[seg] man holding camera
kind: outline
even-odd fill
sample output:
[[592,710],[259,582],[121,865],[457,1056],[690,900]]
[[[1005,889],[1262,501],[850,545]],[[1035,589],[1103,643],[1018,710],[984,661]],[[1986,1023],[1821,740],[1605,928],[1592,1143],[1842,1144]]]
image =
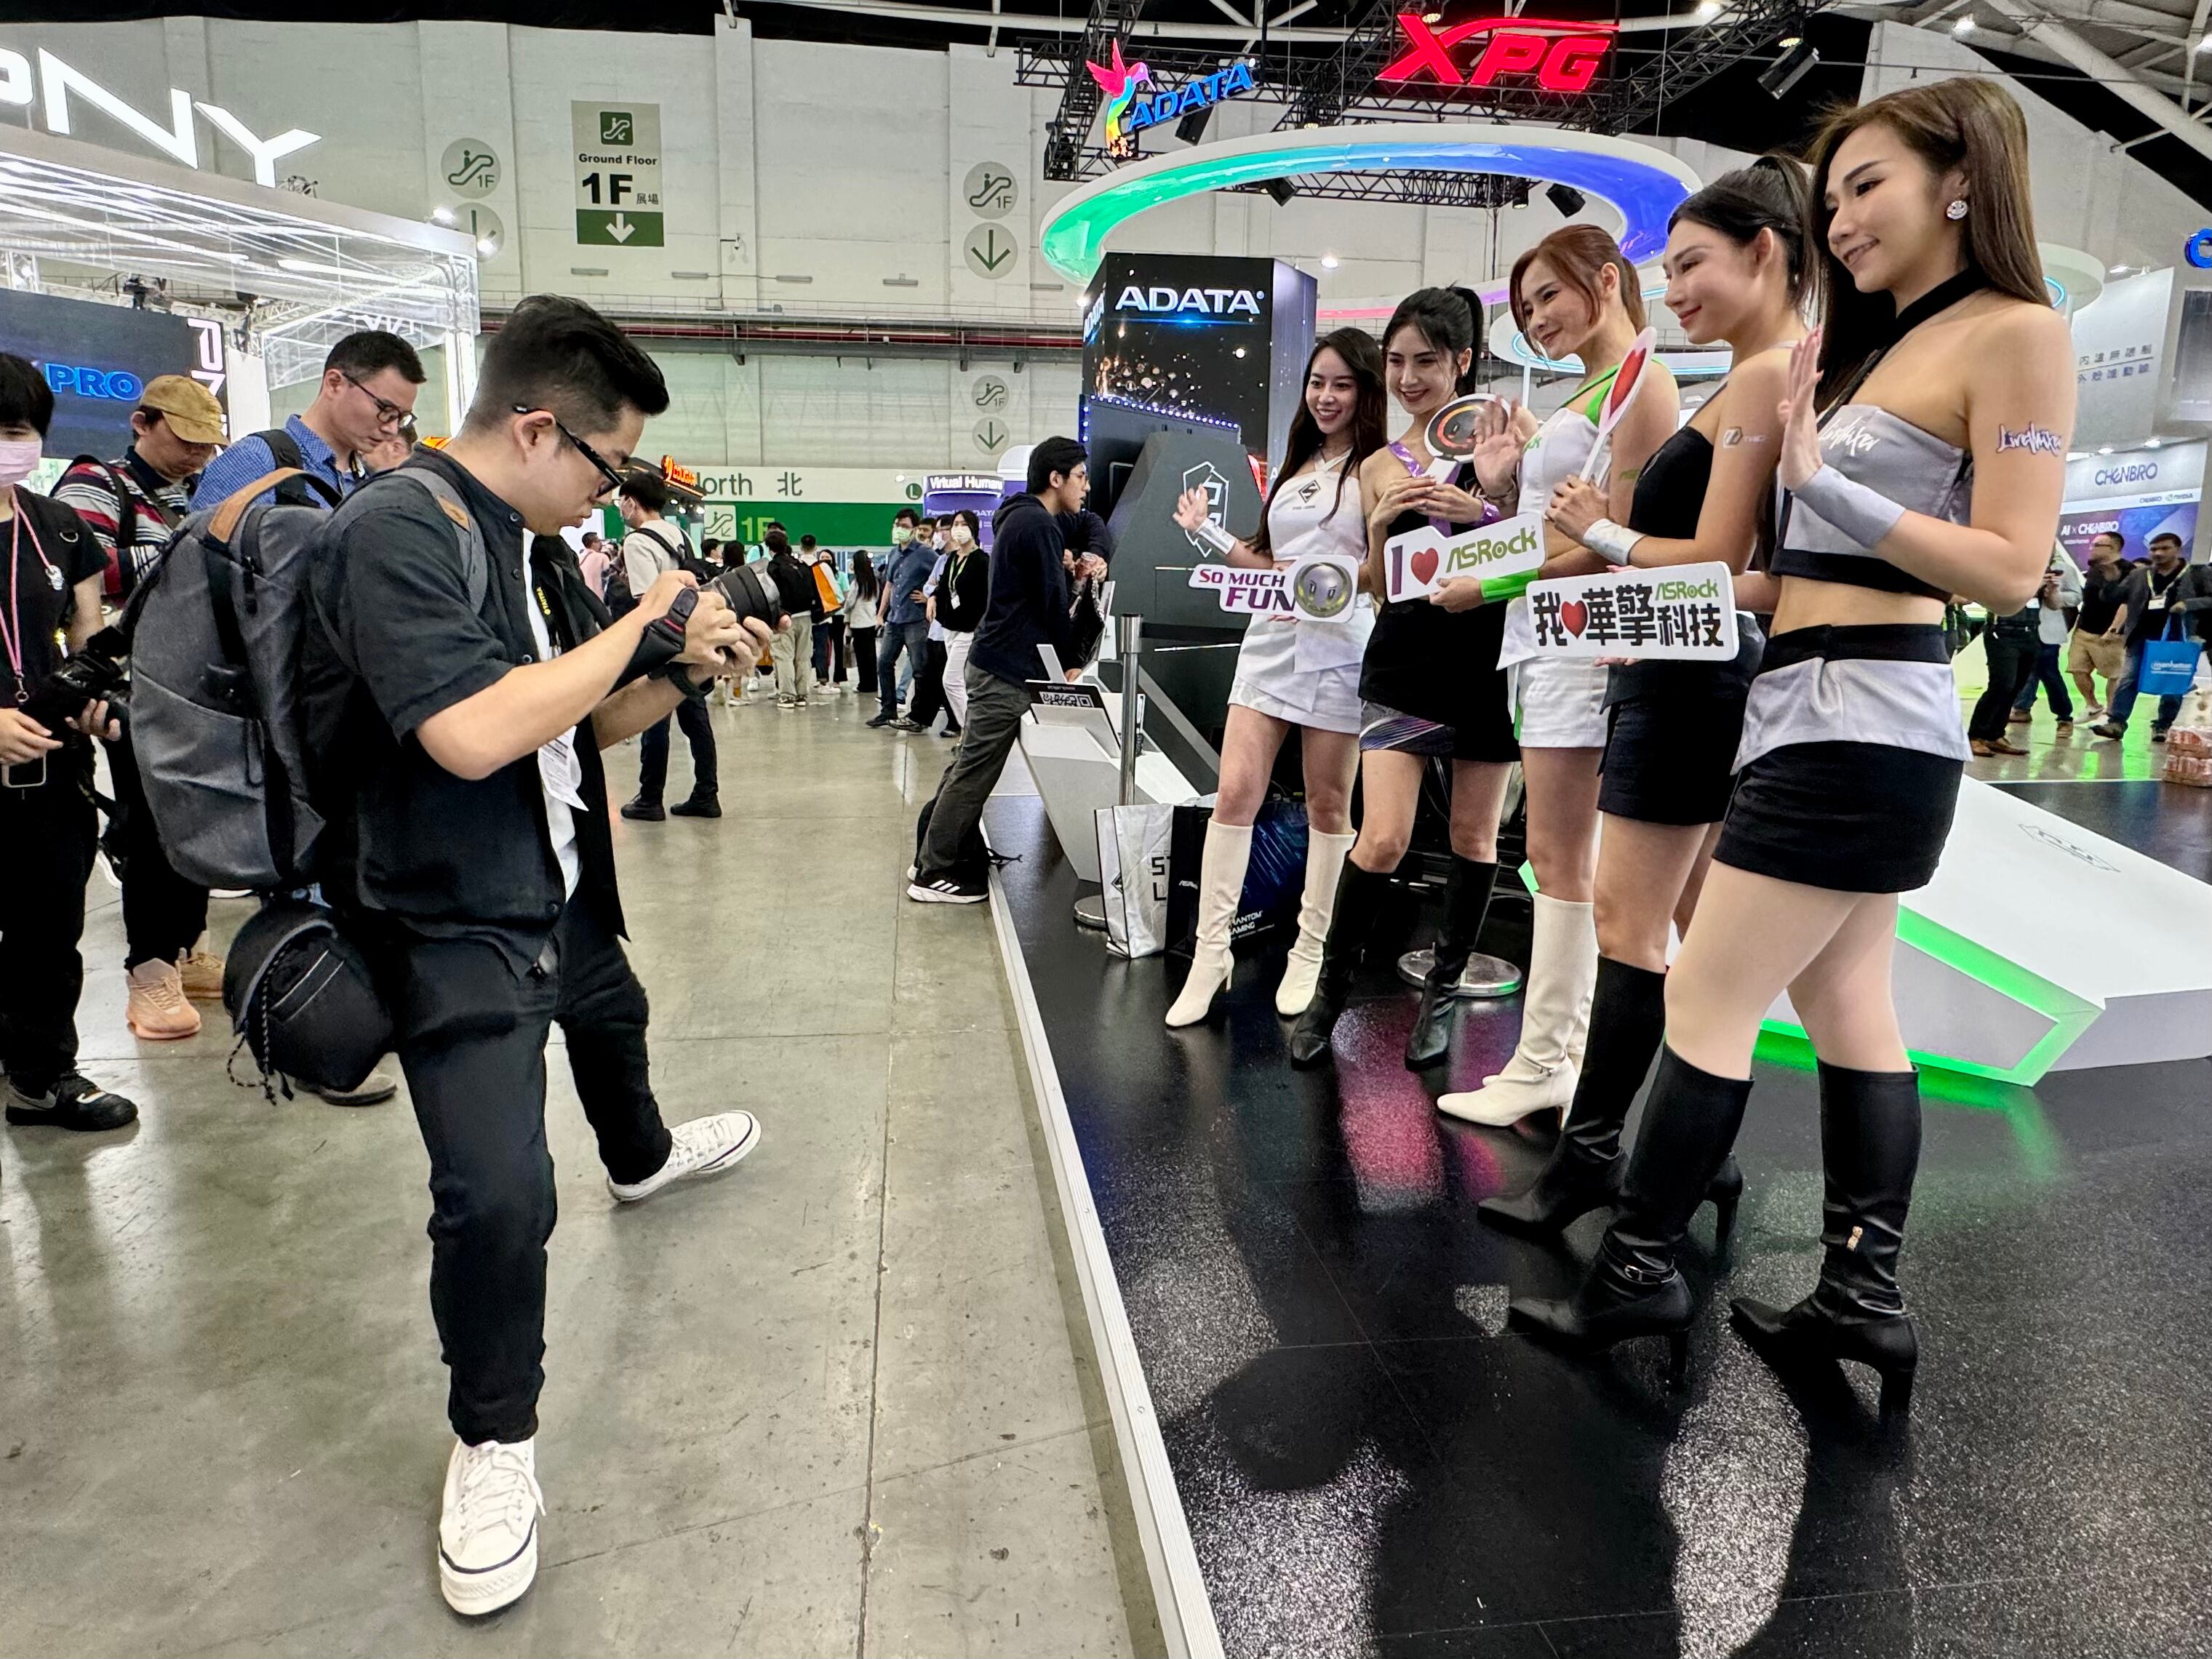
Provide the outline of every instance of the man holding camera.
[[38,368],[19,356],[0,353],[0,545],[8,556],[0,576],[0,856],[8,874],[0,883],[0,1069],[5,1069],[5,1117],[9,1124],[96,1132],[122,1128],[138,1115],[133,1102],[99,1088],[76,1069],[76,1010],[82,988],[82,931],[97,836],[87,732],[113,736],[106,708],[56,680],[66,661],[56,641],[64,635],[74,653],[100,629],[105,559],[92,532],[67,506],[19,487],[37,465],[54,410],[54,394]]
[[678,571],[660,574],[632,611],[596,632],[574,562],[536,548],[619,488],[647,418],[668,405],[660,372],[619,330],[579,301],[540,295],[520,304],[485,351],[476,401],[453,443],[359,490],[336,515],[314,577],[305,670],[317,799],[329,821],[325,890],[374,969],[431,1164],[432,1305],[447,1364],[453,1429],[437,1557],[442,1592],[457,1611],[485,1614],[518,1599],[534,1579],[542,1504],[534,1449],[555,1187],[544,1126],[546,1038],[557,1019],[614,1198],[624,1203],[732,1166],[758,1143],[751,1115],[731,1111],[665,1128],[645,1077],[646,999],[617,941],[623,927],[598,750],[664,718],[717,673],[748,672],[770,634]]
[[[223,436],[223,412],[211,391],[187,375],[162,375],[148,381],[131,419],[132,442],[112,463],[82,458],[64,474],[52,493],[88,526],[108,561],[110,589],[118,605],[127,605],[143,578],[154,568],[189,509],[190,483],[212,459]],[[111,774],[118,806],[123,921],[126,936],[127,1027],[137,1038],[155,1041],[190,1038],[202,1028],[191,1000],[220,1000],[223,958],[195,948],[207,926],[209,892],[177,874],[162,848],[139,781],[127,729],[110,748]]]

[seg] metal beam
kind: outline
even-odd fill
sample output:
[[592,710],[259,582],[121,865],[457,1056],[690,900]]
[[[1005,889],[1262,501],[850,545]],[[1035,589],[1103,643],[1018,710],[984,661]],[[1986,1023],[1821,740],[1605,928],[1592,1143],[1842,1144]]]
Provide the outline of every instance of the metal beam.
[[2212,132],[2191,119],[2179,105],[2144,82],[2141,77],[2069,27],[2022,0],[1988,0],[1995,9],[2019,26],[2024,36],[2048,48],[2081,73],[2105,82],[2110,91],[2208,159],[2212,159]]

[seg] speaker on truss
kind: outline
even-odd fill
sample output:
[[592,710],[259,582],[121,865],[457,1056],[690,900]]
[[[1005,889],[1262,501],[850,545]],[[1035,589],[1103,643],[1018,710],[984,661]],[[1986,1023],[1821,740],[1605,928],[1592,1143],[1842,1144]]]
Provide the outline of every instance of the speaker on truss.
[[1802,36],[1787,40],[1784,53],[1759,76],[1759,83],[1771,97],[1780,100],[1811,70],[1820,62],[1819,52]]
[[1548,185],[1545,192],[1547,198],[1564,216],[1571,218],[1580,213],[1587,204],[1587,199],[1583,192],[1567,185],[1556,183]]

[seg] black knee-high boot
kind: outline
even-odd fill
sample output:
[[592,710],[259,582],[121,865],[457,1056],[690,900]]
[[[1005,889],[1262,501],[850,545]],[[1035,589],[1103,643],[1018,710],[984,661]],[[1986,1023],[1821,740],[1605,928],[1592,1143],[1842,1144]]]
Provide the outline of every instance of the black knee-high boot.
[[[1626,1118],[1664,1038],[1666,975],[1601,956],[1595,985],[1589,1046],[1581,1066],[1575,1096],[1553,1152],[1534,1184],[1522,1194],[1483,1200],[1477,1208],[1483,1219],[1504,1230],[1535,1235],[1557,1235],[1588,1212],[1618,1202],[1624,1162],[1620,1142]],[[1717,1248],[1725,1254],[1744,1184],[1733,1156],[1724,1161],[1707,1195],[1716,1206]]]
[[1733,1304],[1735,1322],[1753,1346],[1777,1365],[1851,1358],[1871,1365],[1881,1376],[1884,1414],[1907,1411],[1917,1366],[1917,1338],[1898,1289],[1896,1267],[1921,1146],[1921,1111],[1915,1072],[1870,1073],[1822,1064],[1820,1067],[1824,1186],[1823,1261],[1819,1282],[1810,1297],[1784,1311],[1747,1298]]
[[1389,875],[1367,872],[1348,857],[1340,874],[1333,913],[1314,997],[1292,1027],[1289,1047],[1294,1066],[1311,1067],[1329,1054],[1333,1028],[1346,1004],[1360,957],[1372,933],[1389,880]]
[[1484,923],[1498,872],[1497,863],[1472,860],[1455,854],[1445,902],[1445,913],[1405,1053],[1407,1066],[1419,1070],[1442,1061],[1449,1053],[1452,991],[1463,974]]
[[1705,1073],[1662,1047],[1658,1073],[1624,1181],[1620,1212],[1607,1233],[1597,1260],[1576,1296],[1567,1299],[1515,1301],[1509,1310],[1519,1322],[1578,1349],[1599,1349],[1638,1336],[1665,1334],[1671,1340],[1673,1378],[1679,1382],[1686,1364],[1692,1299],[1674,1261],[1693,1214],[1706,1195],[1740,1130],[1752,1083]]

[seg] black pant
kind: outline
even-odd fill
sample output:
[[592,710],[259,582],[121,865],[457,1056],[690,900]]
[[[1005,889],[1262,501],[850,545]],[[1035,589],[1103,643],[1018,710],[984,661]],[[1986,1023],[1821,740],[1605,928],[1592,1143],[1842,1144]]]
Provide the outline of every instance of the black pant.
[[126,934],[125,972],[149,961],[173,963],[191,947],[206,928],[209,890],[189,883],[171,866],[144,795],[127,734],[107,748],[120,817],[123,863],[121,910]]
[[817,681],[824,684],[842,682],[846,674],[845,623],[842,616],[829,616],[814,623],[813,645],[814,666]]
[[507,956],[488,941],[407,939],[375,950],[380,981],[396,1016],[397,1048],[431,1165],[431,1302],[449,1376],[449,1420],[464,1442],[517,1442],[534,1436],[543,1370],[547,1244],[556,1218],[554,1171],[544,1135],[545,1048],[551,1022],[562,1024],[575,1086],[611,1179],[630,1183],[653,1174],[666,1160],[671,1143],[650,1088],[646,1038],[647,1000],[618,943],[580,902],[568,904],[553,937],[552,960],[519,975]]
[[944,693],[944,677],[947,658],[945,643],[941,640],[931,639],[927,641],[921,665],[917,671],[908,717],[916,724],[927,727],[948,708]]
[[1973,708],[1967,730],[1971,740],[1994,741],[2005,736],[2008,716],[2021,687],[2033,675],[2040,643],[2036,638],[2020,639],[1992,629],[1984,639],[1988,670],[1988,687]]
[[[679,704],[672,718],[683,728],[690,745],[694,771],[693,799],[718,799],[717,750],[708,709],[703,703],[688,697]],[[670,719],[665,718],[645,730],[641,736],[639,799],[655,804],[662,802],[667,775],[670,744]]]
[[878,684],[877,648],[878,628],[853,628],[849,633],[858,687],[862,694]]
[[2063,659],[2067,648],[2064,644],[2041,641],[2033,665],[2018,690],[2014,705],[2016,711],[2031,711],[2039,684],[2047,691],[2051,707],[2059,721],[2071,723],[2074,713],[2072,699],[2063,672]]
[[1019,738],[1022,719],[1030,708],[1030,696],[1023,684],[998,678],[969,661],[967,672],[968,717],[960,743],[938,787],[927,836],[917,859],[917,880],[925,884],[953,872],[960,866],[963,851],[979,830],[981,811]]
[[[97,827],[86,780],[88,751],[74,744],[46,757],[45,781],[32,788],[0,787],[0,1068],[25,1095],[42,1095],[76,1065],[78,1042],[74,1015],[82,989],[83,965],[78,948],[85,913],[86,886],[95,857]],[[36,762],[15,772],[25,781],[38,769]]]

